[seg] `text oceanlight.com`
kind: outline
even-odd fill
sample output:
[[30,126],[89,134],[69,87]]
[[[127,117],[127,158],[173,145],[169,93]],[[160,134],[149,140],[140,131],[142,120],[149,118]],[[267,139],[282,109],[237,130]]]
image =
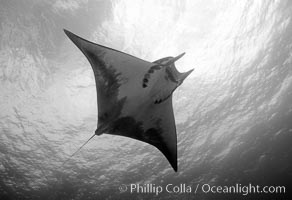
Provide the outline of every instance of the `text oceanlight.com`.
[[119,186],[120,193],[128,192],[132,194],[136,193],[147,194],[153,194],[158,195],[163,192],[178,194],[195,194],[199,193],[223,194],[239,194],[243,195],[256,194],[285,194],[286,190],[285,186],[264,186],[249,184],[247,185],[237,184],[229,186],[223,186],[207,184],[196,184],[192,185],[182,184],[168,184],[163,186],[154,184],[134,184],[124,185],[124,184]]

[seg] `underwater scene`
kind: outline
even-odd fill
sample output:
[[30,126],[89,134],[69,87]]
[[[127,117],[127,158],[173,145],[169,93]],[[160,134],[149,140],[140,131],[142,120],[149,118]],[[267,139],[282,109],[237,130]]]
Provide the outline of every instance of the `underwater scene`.
[[[196,199],[200,200],[219,199],[262,199],[287,200],[292,191],[292,7],[291,0],[207,0],[78,0],[74,1],[60,0],[0,0],[0,200],[37,200],[160,199]],[[65,34],[63,28],[87,40],[128,54],[150,62],[166,57],[175,57],[185,52],[184,56],[175,62],[178,72],[185,72],[195,69],[172,94],[172,104],[175,120],[177,140],[177,173],[162,152],[152,145],[132,138],[107,134],[96,136],[71,157],[95,132],[99,118],[95,77],[90,64],[84,55]],[[141,110],[138,115],[142,118],[145,113]]]

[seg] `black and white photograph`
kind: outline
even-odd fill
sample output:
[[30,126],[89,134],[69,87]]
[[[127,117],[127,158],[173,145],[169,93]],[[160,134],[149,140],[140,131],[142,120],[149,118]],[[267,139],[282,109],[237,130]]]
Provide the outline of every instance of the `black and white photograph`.
[[185,200],[288,200],[292,195],[292,0],[0,0],[0,200],[152,200],[180,199]]

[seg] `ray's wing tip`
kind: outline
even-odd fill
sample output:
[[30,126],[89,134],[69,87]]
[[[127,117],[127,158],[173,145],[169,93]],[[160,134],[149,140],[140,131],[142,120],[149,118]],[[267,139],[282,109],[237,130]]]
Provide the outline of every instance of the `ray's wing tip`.
[[176,165],[172,166],[173,169],[176,173],[178,171],[177,162]]
[[73,33],[65,28],[63,28],[63,32],[64,31],[66,35],[70,35],[73,34]]
[[90,42],[73,33],[64,28],[63,30],[64,32],[71,41],[83,52],[82,48],[83,49],[84,48],[82,42],[80,41],[83,41]]
[[65,34],[66,34],[68,38],[72,40],[72,36],[73,37],[76,35],[64,28],[63,30]]
[[178,164],[177,157],[173,158],[175,159],[168,159],[169,163],[175,172],[179,171],[178,170]]
[[71,32],[64,28],[63,29],[64,33],[67,35],[71,33]]

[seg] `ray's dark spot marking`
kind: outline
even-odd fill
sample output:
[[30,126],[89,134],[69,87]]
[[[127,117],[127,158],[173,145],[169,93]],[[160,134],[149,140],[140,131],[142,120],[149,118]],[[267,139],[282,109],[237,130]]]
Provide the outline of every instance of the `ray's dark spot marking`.
[[143,88],[145,88],[147,87],[147,84],[143,83],[142,87],[143,85]]
[[157,99],[159,100],[155,100],[154,104],[159,104],[164,100],[161,99]]
[[163,121],[159,118],[157,118],[155,123],[154,124],[155,126],[150,128],[146,130],[143,129],[142,122],[138,121],[137,121],[132,117],[128,116],[126,117],[122,117],[114,121],[114,123],[110,126],[112,127],[109,132],[109,134],[118,135],[133,138],[141,141],[146,142],[154,146],[160,150],[160,151],[165,152],[167,158],[171,158],[171,153],[168,149],[165,143],[160,143],[163,139],[162,135],[163,133],[162,126],[161,122]]
[[98,68],[93,68],[94,73],[97,84],[97,87],[101,88],[105,95],[108,97],[116,96],[118,94],[117,90],[120,86],[119,81],[119,76],[121,76],[121,73],[117,73],[117,72],[113,67],[106,64],[100,57],[104,57],[104,55],[97,55],[89,51],[90,52],[86,52],[86,55],[88,55],[88,59],[92,65],[93,66],[98,66]]
[[118,100],[118,96],[119,88],[121,84],[121,73],[117,73],[116,69],[110,65],[106,64],[102,59],[104,56],[102,52],[98,54],[99,52],[92,53],[87,51],[86,54],[92,66],[99,66],[95,68],[93,67],[96,82],[96,86],[98,105],[98,123],[101,124],[105,123],[107,124],[112,120],[119,116],[125,102],[127,98],[125,97],[122,99]]
[[155,65],[151,67],[148,71],[149,73],[153,73],[156,69],[157,70],[161,69],[161,66],[159,65]]
[[123,117],[114,121],[113,125],[112,126],[111,133],[114,134],[118,135],[122,134],[127,136],[128,137],[133,137],[136,139],[141,139],[139,136],[144,132],[142,127],[142,123],[140,122],[136,122],[136,120],[132,117]]
[[161,66],[160,65],[156,65],[152,67],[152,69],[157,70],[161,69]]
[[150,68],[144,76],[143,83],[142,85],[144,89],[147,85],[144,87],[144,84],[148,82],[149,82],[149,80],[151,76],[150,74],[154,73],[156,70],[160,70],[161,68],[161,66],[159,65],[155,65],[151,67]]

